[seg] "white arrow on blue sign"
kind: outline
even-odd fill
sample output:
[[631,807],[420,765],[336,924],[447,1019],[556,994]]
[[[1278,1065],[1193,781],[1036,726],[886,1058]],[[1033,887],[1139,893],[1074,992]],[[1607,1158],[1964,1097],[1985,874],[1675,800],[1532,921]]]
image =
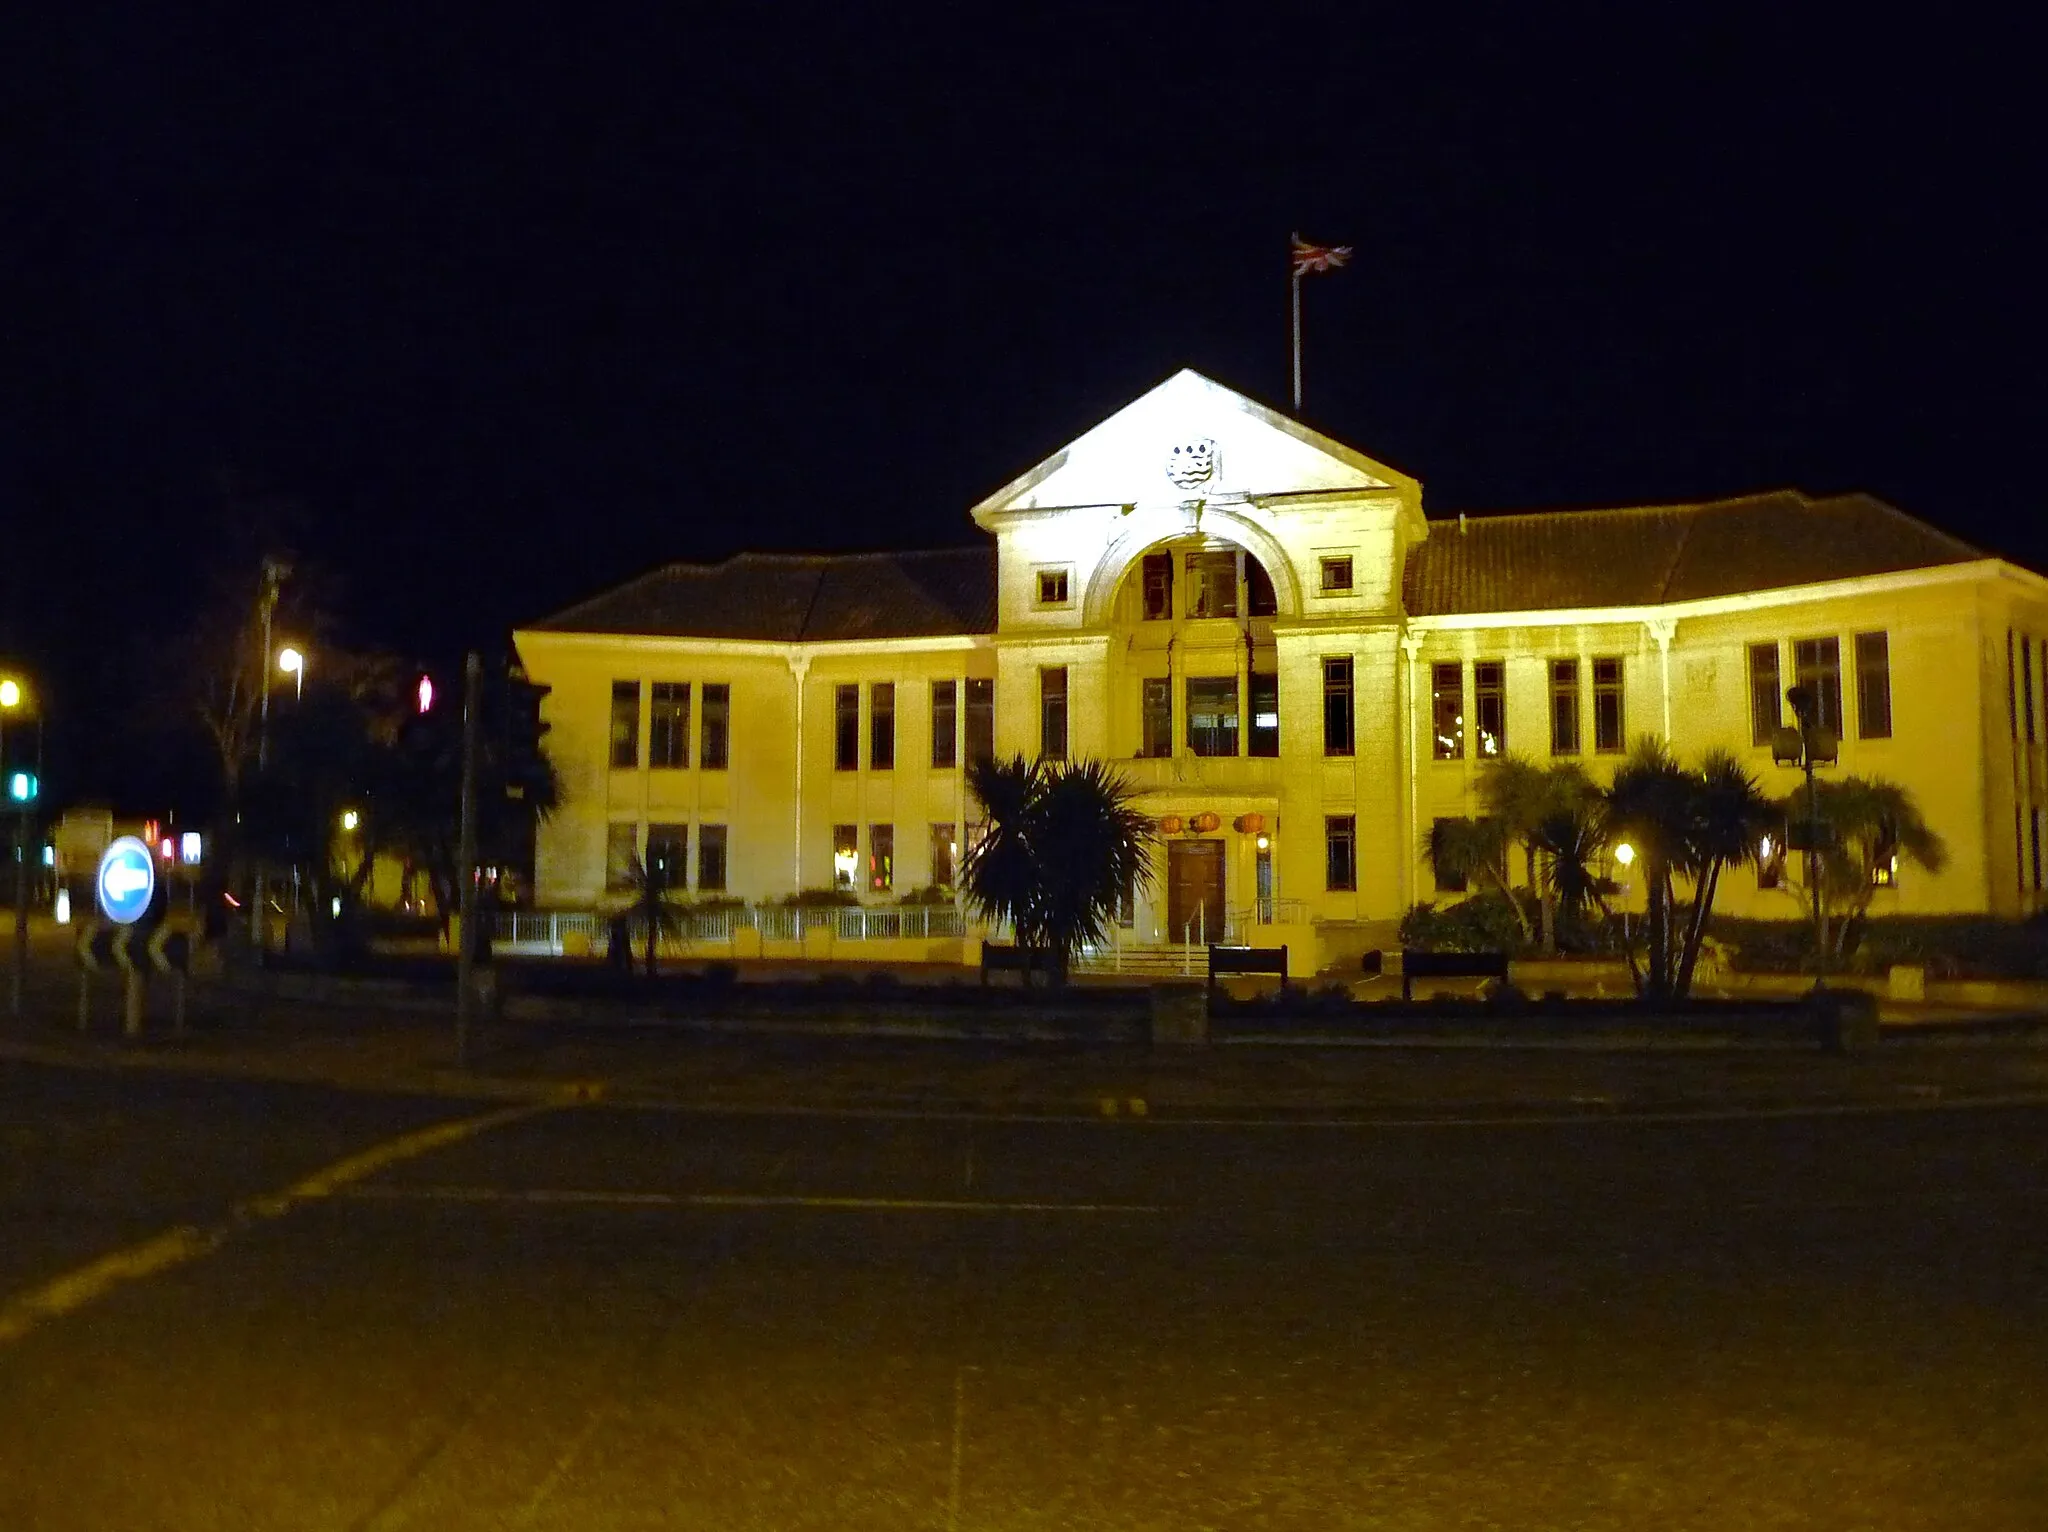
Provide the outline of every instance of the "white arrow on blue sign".
[[142,840],[132,836],[123,836],[113,840],[100,860],[97,877],[98,899],[101,910],[110,920],[123,925],[132,924],[143,916],[149,908],[155,891],[156,873],[151,850]]

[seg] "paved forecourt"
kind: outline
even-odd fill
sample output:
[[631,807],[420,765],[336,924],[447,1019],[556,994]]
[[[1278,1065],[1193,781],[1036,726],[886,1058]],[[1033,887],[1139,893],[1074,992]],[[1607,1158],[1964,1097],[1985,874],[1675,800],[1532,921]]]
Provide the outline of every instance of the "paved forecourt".
[[[759,1116],[567,1106],[526,1110],[411,1102],[330,1131],[346,1171],[322,1177],[299,1133],[345,1100],[246,1086],[212,1104],[225,1142],[240,1137],[296,1192],[281,1207],[237,1170],[195,1168],[189,1185],[223,1197],[217,1218],[145,1181],[133,1198],[222,1235],[208,1252],[124,1282],[0,1345],[1,1523],[28,1526],[1051,1527],[1326,1526],[2031,1526],[2041,1504],[2048,1272],[2038,1245],[2048,1113],[2030,1109],[1682,1124],[1291,1128]],[[47,1172],[46,1205],[93,1200],[74,1167],[26,1146],[20,1170]],[[0,1083],[15,1098],[45,1076],[18,1071]]]

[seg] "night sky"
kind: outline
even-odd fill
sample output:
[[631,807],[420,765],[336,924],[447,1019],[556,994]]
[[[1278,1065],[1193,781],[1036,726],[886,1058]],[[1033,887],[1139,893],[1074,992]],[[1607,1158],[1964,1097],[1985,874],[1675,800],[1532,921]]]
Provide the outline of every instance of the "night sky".
[[1352,267],[1308,286],[1307,420],[1422,479],[1432,513],[1685,500],[1777,486],[1869,490],[1990,549],[2048,566],[2038,482],[2048,229],[2029,40],[1980,31],[1811,27],[1714,8],[1692,29],[1568,32],[1546,7],[1537,22],[1421,21],[1449,7],[1133,11],[857,8],[814,11],[650,6],[626,19],[583,8],[273,6],[227,21],[141,4],[51,8],[7,53],[5,272],[16,318],[0,470],[7,536],[0,655],[48,678],[63,795],[113,794],[137,809],[190,790],[191,764],[142,718],[141,678],[247,504],[296,505],[306,552],[341,578],[342,639],[439,658],[660,562],[764,550],[944,546],[973,541],[969,504],[1181,365],[1285,406],[1287,233],[1357,247]]

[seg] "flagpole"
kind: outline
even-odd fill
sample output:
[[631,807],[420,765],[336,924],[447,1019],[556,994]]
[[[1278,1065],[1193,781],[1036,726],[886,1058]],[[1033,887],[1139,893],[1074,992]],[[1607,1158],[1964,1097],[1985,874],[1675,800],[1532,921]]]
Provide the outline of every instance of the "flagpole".
[[[1300,266],[1290,255],[1292,362],[1292,392],[1293,414],[1300,416],[1302,404]],[[1291,252],[1299,243],[1298,232],[1292,236]]]

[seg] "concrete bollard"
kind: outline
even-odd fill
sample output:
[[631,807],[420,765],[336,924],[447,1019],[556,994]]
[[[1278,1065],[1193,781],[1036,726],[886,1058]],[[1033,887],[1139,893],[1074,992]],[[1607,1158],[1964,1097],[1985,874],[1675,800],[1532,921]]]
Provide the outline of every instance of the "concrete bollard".
[[1151,1040],[1155,1047],[1204,1046],[1208,1040],[1207,986],[1200,983],[1155,983],[1149,989]]
[[1895,1001],[1922,1002],[1926,999],[1926,972],[1924,967],[1919,965],[1895,964],[1889,968],[1887,978],[1887,993],[1889,998]]
[[1868,1052],[1876,1046],[1879,1033],[1879,1010],[1874,997],[1858,989],[1820,989],[1809,998],[1814,1011],[1822,1047],[1825,1051],[1845,1055]]

